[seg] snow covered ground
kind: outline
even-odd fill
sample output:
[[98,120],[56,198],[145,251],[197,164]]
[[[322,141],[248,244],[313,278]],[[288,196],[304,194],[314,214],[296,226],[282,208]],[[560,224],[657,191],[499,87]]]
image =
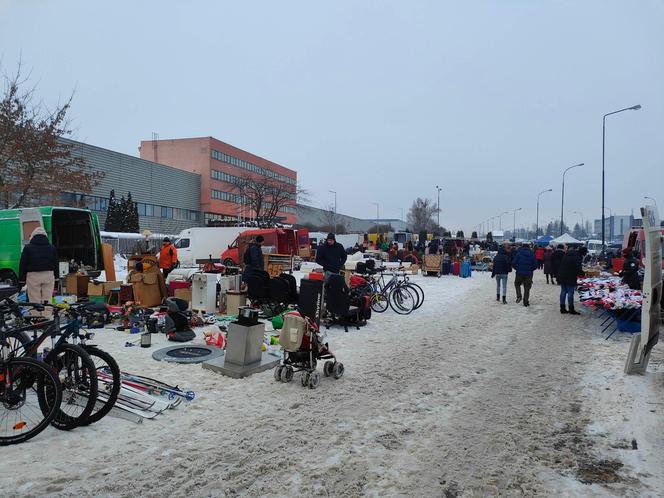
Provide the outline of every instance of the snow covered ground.
[[165,364],[151,360],[151,353],[165,341],[155,336],[151,350],[124,346],[133,337],[117,331],[98,332],[97,342],[114,355],[123,369],[195,389],[197,400],[140,425],[108,417],[98,424],[66,433],[50,428],[28,443],[5,449],[0,469],[0,487],[10,496],[365,496],[663,496],[664,480],[660,472],[664,449],[664,344],[656,347],[646,377],[625,377],[622,371],[629,338],[621,333],[606,342],[599,333],[598,322],[586,309],[582,318],[558,314],[557,287],[547,286],[537,274],[530,307],[495,303],[495,283],[485,274],[474,274],[472,279],[417,277],[428,298],[421,309],[407,317],[388,312],[374,317],[361,331],[332,328],[329,342],[347,369],[341,381],[324,378],[318,390],[303,389],[299,383],[274,383],[271,371],[234,381],[194,365]]

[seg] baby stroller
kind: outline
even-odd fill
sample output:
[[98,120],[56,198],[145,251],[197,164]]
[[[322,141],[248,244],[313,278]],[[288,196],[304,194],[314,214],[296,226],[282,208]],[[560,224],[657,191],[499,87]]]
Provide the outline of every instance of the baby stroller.
[[284,321],[279,340],[284,349],[284,356],[282,362],[274,370],[275,381],[291,382],[296,372],[302,372],[300,379],[302,386],[316,389],[320,383],[320,374],[316,369],[318,360],[326,360],[323,369],[323,374],[327,377],[331,376],[337,379],[342,378],[344,371],[343,363],[337,361],[335,356],[329,349],[324,337],[320,332],[319,328],[323,297],[323,282],[311,280],[302,280],[298,302],[298,311],[284,314]]

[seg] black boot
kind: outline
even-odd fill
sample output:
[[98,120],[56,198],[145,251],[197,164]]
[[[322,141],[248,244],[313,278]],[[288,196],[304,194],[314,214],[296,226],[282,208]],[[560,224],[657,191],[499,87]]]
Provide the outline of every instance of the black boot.
[[516,303],[520,303],[522,299],[522,297],[521,296],[517,296],[515,301]]
[[575,310],[574,305],[571,305],[570,304],[568,313],[572,315],[579,315],[582,313],[580,313]]
[[568,312],[565,306],[565,304],[561,304],[560,306],[560,310],[561,314],[567,314]]
[[507,296],[503,296],[502,299],[502,304],[507,304],[506,297]]
[[546,280],[548,285],[550,283],[549,280],[549,275],[546,275]]
[[524,299],[523,303],[524,307],[529,307],[529,301]]
[[500,294],[497,294],[497,299],[495,300],[500,301]]

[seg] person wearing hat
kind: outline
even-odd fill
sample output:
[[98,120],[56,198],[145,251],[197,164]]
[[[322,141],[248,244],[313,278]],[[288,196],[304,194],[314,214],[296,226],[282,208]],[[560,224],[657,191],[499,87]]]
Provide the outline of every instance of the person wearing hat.
[[[46,231],[42,227],[38,227],[32,232],[30,241],[24,248],[21,255],[19,267],[19,282],[27,284],[28,301],[35,303],[50,303],[55,285],[55,281],[58,276],[59,266],[56,248],[49,242]],[[48,306],[40,315],[50,317],[51,312]]]
[[326,242],[323,246],[319,247],[316,256],[316,263],[322,266],[327,279],[330,273],[338,274],[342,268],[346,261],[347,257],[345,249],[340,243],[336,242],[336,238],[334,233],[329,233],[327,236]]
[[166,279],[172,270],[177,266],[178,262],[177,250],[168,237],[164,237],[162,243],[162,247],[160,251],[159,258],[159,266],[163,273],[164,279]]
[[264,262],[262,250],[262,246],[264,242],[264,238],[261,234],[255,237],[254,241],[249,244],[243,256],[243,262],[245,266],[243,273],[242,280],[246,283],[252,271],[257,270],[264,270]]
[[638,273],[639,269],[639,261],[634,257],[634,253],[632,247],[628,247],[622,250],[622,255],[624,259],[623,269],[619,274],[622,278],[623,283],[627,285],[632,289],[637,290],[641,290],[641,281]]

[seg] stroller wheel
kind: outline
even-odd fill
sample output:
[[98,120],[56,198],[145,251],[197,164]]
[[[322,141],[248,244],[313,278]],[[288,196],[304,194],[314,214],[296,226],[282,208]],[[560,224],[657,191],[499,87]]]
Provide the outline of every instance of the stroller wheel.
[[324,365],[323,372],[325,377],[329,377],[333,374],[334,362],[332,361],[326,361]]
[[315,371],[311,373],[309,380],[309,388],[312,389],[316,389],[320,384],[320,373],[317,371]]
[[274,377],[275,381],[281,381],[281,379],[282,371],[284,367],[280,365],[279,365],[275,367],[274,372]]
[[281,377],[281,381],[287,383],[291,381],[292,381],[294,375],[294,371],[292,367],[288,365],[283,367],[280,375]]
[[303,372],[300,378],[302,387],[305,387],[309,385],[310,374],[307,372]]
[[335,379],[339,379],[343,376],[345,369],[343,364],[344,363],[338,362],[334,364],[333,371],[332,373]]

